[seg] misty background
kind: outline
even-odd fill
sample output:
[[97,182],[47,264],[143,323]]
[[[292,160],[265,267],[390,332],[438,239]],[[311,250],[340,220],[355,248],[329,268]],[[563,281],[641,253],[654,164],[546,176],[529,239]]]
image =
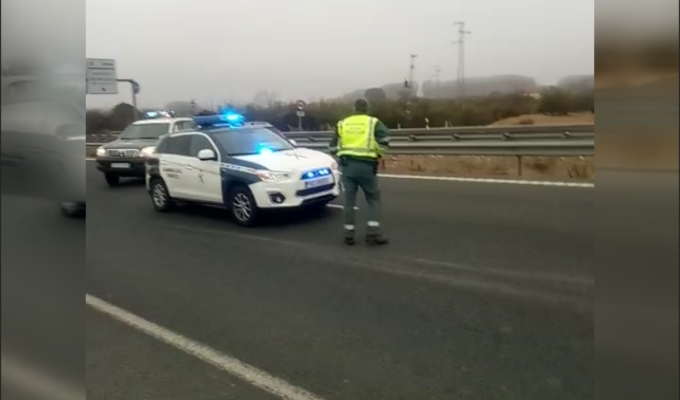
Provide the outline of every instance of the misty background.
[[[119,78],[134,78],[142,85],[138,104],[143,107],[161,107],[169,102],[194,100],[203,104],[223,102],[250,103],[261,91],[276,93],[280,100],[335,98],[368,88],[400,83],[408,77],[409,55],[417,53],[415,79],[423,87],[435,79],[435,66],[440,66],[442,86],[455,79],[457,51],[453,43],[458,38],[453,21],[464,21],[471,34],[466,37],[466,76],[470,82],[479,77],[511,76],[509,87],[518,76],[520,84],[550,85],[570,76],[592,76],[594,69],[595,12],[609,30],[616,28],[610,21],[626,22],[625,32],[640,36],[652,27],[660,29],[666,20],[674,19],[677,28],[677,3],[666,0],[599,2],[596,9],[594,0],[559,2],[540,0],[248,0],[175,0],[171,2],[121,0],[65,0],[58,2],[43,0],[3,0],[3,52],[42,54],[81,62],[85,57],[117,59]],[[119,84],[119,95],[87,96],[88,107],[108,107],[130,99],[128,86]],[[16,23],[21,20],[35,23]]]

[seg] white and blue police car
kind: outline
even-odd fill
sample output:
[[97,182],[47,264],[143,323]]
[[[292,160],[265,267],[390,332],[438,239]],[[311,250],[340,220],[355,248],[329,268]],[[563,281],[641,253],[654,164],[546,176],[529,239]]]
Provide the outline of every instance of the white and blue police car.
[[303,207],[323,208],[340,194],[338,183],[339,177],[338,166],[333,157],[320,151],[297,147],[295,142],[287,139],[271,125],[262,123],[254,124],[246,123],[243,116],[237,113],[228,112],[220,115],[195,117],[196,129],[169,134],[161,138],[157,144],[153,156],[146,161],[146,185],[154,208],[161,212],[168,212],[179,202],[199,203],[226,208],[239,226],[251,226],[256,224],[263,209],[291,209]]

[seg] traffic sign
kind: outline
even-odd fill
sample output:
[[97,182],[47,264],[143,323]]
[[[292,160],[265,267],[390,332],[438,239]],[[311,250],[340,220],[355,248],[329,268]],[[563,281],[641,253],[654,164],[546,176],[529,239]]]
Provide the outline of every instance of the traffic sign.
[[118,88],[116,66],[116,61],[112,59],[86,59],[86,70],[87,94],[118,94]]
[[296,107],[298,111],[304,111],[306,107],[306,103],[302,100],[298,100],[296,103]]
[[303,111],[298,110],[296,113],[297,116],[301,118],[305,116],[305,112]]
[[136,81],[132,80],[131,83],[133,93],[136,95],[140,93],[141,88],[140,86]]

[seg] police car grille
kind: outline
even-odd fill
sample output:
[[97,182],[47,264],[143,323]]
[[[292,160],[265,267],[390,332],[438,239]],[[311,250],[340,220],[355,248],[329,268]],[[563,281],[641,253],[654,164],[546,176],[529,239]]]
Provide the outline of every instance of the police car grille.
[[303,197],[313,195],[319,193],[325,192],[333,189],[335,185],[335,183],[332,183],[325,185],[307,189],[299,190],[296,192],[296,196],[301,197]]
[[109,156],[113,158],[133,158],[138,157],[139,153],[139,150],[133,149],[113,149],[108,151]]

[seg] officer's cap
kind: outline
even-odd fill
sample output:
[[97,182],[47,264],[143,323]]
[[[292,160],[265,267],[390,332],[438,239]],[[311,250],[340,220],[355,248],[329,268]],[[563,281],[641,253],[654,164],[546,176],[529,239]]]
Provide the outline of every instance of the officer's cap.
[[357,111],[361,112],[365,112],[368,110],[369,106],[369,102],[365,99],[361,98],[361,99],[356,100],[354,104],[354,110]]

